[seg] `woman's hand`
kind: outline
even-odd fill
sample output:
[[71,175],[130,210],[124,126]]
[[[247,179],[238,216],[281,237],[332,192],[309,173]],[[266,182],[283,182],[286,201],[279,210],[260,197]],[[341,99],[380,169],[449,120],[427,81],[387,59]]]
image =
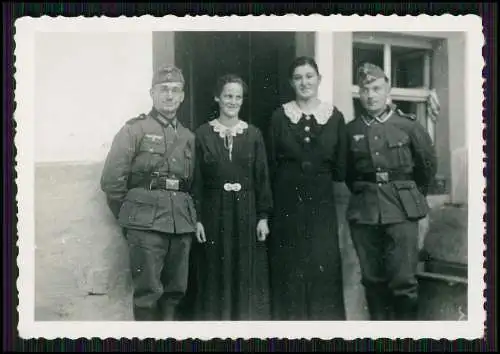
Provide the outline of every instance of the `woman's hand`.
[[269,229],[267,221],[267,219],[260,219],[257,225],[257,237],[259,241],[265,241],[269,233]]
[[199,222],[197,222],[196,225],[196,237],[199,243],[204,243],[206,242],[206,238],[204,229],[203,225]]

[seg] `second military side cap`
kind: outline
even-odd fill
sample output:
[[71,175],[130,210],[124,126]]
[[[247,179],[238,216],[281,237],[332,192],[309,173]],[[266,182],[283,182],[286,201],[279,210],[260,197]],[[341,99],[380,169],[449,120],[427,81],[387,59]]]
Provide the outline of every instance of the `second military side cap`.
[[152,82],[152,86],[169,82],[179,82],[183,84],[185,83],[184,77],[180,69],[172,65],[168,65],[159,68],[154,74]]
[[361,86],[368,84],[378,79],[383,78],[387,79],[387,77],[383,70],[378,66],[371,63],[365,63],[358,68],[358,85]]

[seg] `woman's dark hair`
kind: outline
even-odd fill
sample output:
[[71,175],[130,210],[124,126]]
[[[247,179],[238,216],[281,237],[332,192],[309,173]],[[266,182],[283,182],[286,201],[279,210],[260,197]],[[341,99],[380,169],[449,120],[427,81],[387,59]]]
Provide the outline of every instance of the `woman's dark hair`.
[[293,79],[293,74],[296,68],[302,66],[306,65],[310,65],[316,72],[319,76],[320,75],[317,63],[316,62],[312,57],[302,56],[295,59],[290,66],[289,69],[288,76],[289,74],[289,79]]
[[219,97],[223,90],[225,85],[229,83],[237,83],[241,85],[243,89],[243,94],[245,95],[247,91],[247,86],[243,79],[239,76],[234,74],[228,74],[221,76],[217,81],[216,86],[214,92],[215,97]]

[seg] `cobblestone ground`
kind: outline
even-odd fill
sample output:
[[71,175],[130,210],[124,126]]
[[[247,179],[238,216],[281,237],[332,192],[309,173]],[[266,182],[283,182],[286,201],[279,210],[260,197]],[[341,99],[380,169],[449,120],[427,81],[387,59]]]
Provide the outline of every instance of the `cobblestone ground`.
[[[36,233],[35,276],[36,280],[35,297],[35,320],[40,321],[48,320],[53,321],[63,320],[76,321],[123,321],[132,320],[131,307],[131,288],[128,266],[127,247],[107,208],[98,184],[101,165],[71,166],[57,166],[53,165],[36,168]],[[359,283],[359,266],[348,233],[346,225],[341,225],[342,241],[344,260],[344,286],[348,319],[353,320],[363,320],[367,318],[363,291]],[[344,211],[343,206],[339,211],[339,215]],[[345,205],[345,201],[339,200],[341,205]]]

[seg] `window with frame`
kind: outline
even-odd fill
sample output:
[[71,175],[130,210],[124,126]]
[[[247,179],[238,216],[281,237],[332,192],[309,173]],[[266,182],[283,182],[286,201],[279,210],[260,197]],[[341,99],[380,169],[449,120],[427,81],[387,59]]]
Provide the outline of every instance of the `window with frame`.
[[391,99],[403,112],[415,114],[418,120],[427,130],[434,143],[435,139],[435,123],[427,112],[427,101],[431,88],[431,64],[433,46],[431,40],[410,36],[404,36],[395,34],[358,32],[353,34],[353,59],[352,90],[354,111],[357,115],[361,107],[359,99],[359,88],[356,81],[357,75],[357,68],[365,62],[370,62],[381,67],[389,78],[392,86]]

